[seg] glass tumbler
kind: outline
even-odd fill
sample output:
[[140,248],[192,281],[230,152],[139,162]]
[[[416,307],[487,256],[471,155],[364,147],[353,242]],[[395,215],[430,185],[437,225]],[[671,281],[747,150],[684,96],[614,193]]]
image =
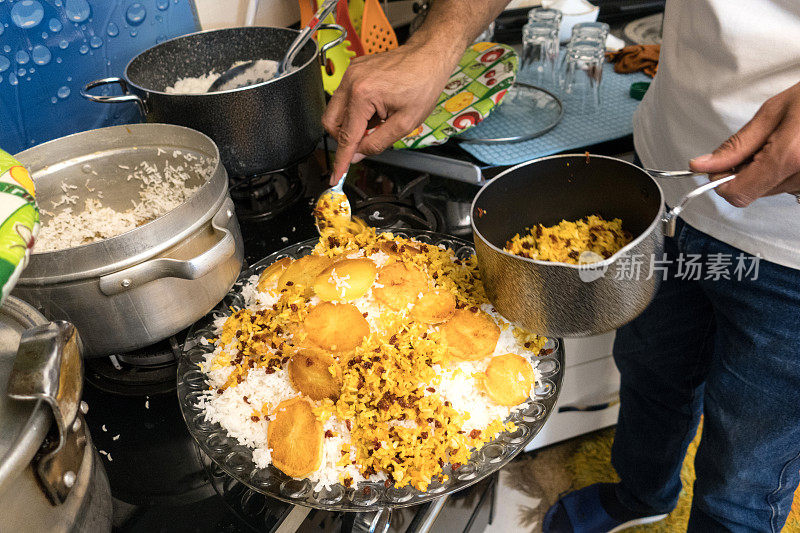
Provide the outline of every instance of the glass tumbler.
[[587,43],[567,46],[564,62],[562,98],[565,108],[565,112],[575,114],[594,114],[600,109],[600,87],[602,80],[602,72],[604,60],[604,51],[597,46]]
[[599,22],[582,22],[574,25],[572,31],[572,35],[575,36],[576,32],[580,32],[584,30],[588,30],[591,32],[600,32],[604,40],[608,37],[610,29],[609,25],[607,23]]
[[523,47],[520,70],[525,69],[531,73],[532,81],[538,85],[556,85],[557,61],[559,54],[558,30],[547,23],[528,23],[523,28]]
[[545,23],[551,25],[557,30],[559,30],[562,19],[562,12],[555,9],[538,7],[531,9],[528,13],[528,23]]
[[608,34],[600,28],[594,27],[586,27],[582,28],[573,28],[570,42],[580,42],[585,41],[596,42],[604,48]]

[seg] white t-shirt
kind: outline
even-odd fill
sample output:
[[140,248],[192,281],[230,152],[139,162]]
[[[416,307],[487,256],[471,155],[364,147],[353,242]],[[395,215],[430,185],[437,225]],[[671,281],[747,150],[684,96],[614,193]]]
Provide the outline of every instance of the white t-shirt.
[[[690,158],[710,152],[749,121],[764,101],[800,81],[800,0],[667,0],[659,70],[634,118],[634,137],[636,149],[645,166],[660,169],[686,169]],[[800,269],[800,206],[794,196],[787,194],[760,198],[746,208],[734,208],[713,191],[692,201],[681,216],[688,224],[724,242],[778,264]],[[675,205],[682,196],[698,185],[707,182],[706,176],[659,181],[665,192],[667,205]]]

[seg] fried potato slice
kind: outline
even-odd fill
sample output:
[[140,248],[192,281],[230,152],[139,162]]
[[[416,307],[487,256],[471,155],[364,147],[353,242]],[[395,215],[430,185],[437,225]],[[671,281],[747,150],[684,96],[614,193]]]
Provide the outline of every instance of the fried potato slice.
[[467,309],[460,309],[455,311],[453,317],[440,328],[447,346],[448,354],[455,359],[467,361],[479,360],[492,354],[497,344],[500,333],[500,329],[490,316],[480,310],[474,311]]
[[334,352],[349,351],[361,344],[364,338],[368,336],[370,332],[369,324],[358,309],[353,304],[338,304],[326,302],[322,302],[310,310],[304,321],[304,325],[308,340],[317,346],[326,350]]
[[376,279],[377,267],[372,260],[365,258],[345,259],[337,262],[320,273],[316,278],[313,285],[314,293],[323,300],[328,301],[338,300],[351,301],[365,295]]
[[278,288],[281,289],[293,285],[304,285],[307,289],[304,294],[310,295],[313,291],[312,286],[314,281],[319,274],[333,264],[333,259],[324,256],[312,255],[307,255],[291,263],[282,274],[278,280]]
[[440,290],[426,292],[415,304],[411,311],[411,316],[413,319],[426,324],[438,324],[449,320],[454,314],[456,310],[456,298],[449,292]]
[[394,310],[400,310],[407,307],[411,303],[417,300],[419,293],[426,291],[428,287],[426,275],[421,271],[413,267],[409,267],[400,262],[385,265],[379,272],[376,285],[372,292],[375,298]]
[[273,465],[289,476],[301,478],[306,476],[318,469],[321,464],[323,453],[323,427],[314,414],[310,403],[302,397],[296,397],[282,402],[277,406],[275,419],[269,422],[267,430],[267,440],[268,446],[271,450],[271,457]]
[[295,389],[315,400],[321,400],[325,398],[338,399],[342,386],[342,370],[332,355],[322,350],[313,348],[306,348],[300,350],[292,356],[288,364],[289,377]]
[[524,402],[529,396],[535,380],[535,375],[532,367],[526,358],[515,354],[510,353],[493,357],[487,366],[484,374],[483,385],[489,397],[498,404],[506,406],[513,406]]
[[270,284],[276,283],[283,273],[293,261],[293,259],[289,257],[285,257],[280,259],[267,267],[260,275],[256,287],[259,292],[264,292]]

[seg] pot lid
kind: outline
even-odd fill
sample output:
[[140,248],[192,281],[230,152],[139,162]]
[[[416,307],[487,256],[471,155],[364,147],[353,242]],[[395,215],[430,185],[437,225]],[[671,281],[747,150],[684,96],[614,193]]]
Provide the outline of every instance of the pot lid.
[[7,396],[8,381],[14,362],[22,333],[28,329],[49,322],[36,309],[16,298],[9,296],[0,309],[0,495],[11,484],[20,472],[26,468],[39,448],[51,424],[51,416],[42,402],[19,401],[11,399]]

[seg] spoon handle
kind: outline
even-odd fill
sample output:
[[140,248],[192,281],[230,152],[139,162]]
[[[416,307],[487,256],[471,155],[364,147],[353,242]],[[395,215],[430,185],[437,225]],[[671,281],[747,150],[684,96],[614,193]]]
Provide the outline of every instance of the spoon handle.
[[283,75],[291,65],[299,52],[319,27],[327,16],[333,12],[339,0],[325,0],[319,9],[304,28],[301,31],[290,46],[286,54],[278,66],[277,76]]

